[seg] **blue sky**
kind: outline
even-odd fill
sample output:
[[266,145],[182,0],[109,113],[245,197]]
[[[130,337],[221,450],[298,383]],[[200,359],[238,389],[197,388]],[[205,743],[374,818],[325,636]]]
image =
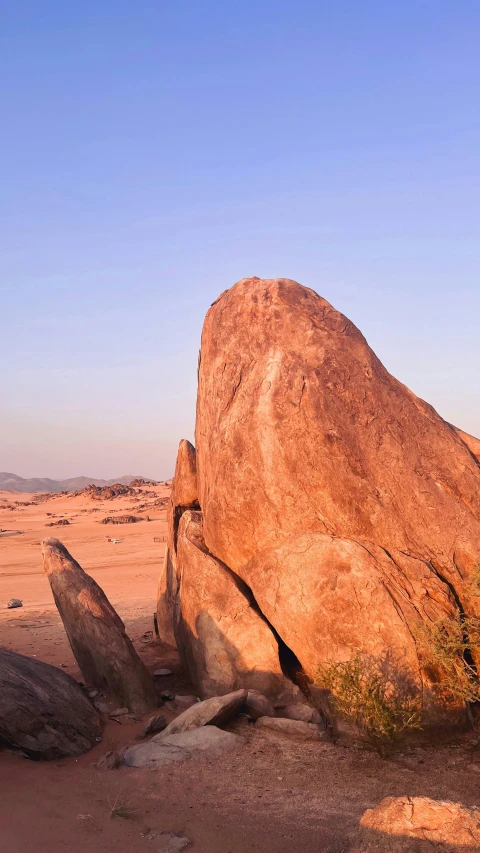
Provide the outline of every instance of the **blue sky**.
[[2,6],[0,21],[0,335],[0,468],[26,476],[114,476],[126,473],[171,476],[178,439],[193,436],[197,356],[203,315],[218,294],[243,276],[287,276],[315,289],[358,325],[387,368],[453,423],[480,435],[479,361],[480,271],[480,3],[461,0],[287,2],[280,0],[83,1],[19,0]]

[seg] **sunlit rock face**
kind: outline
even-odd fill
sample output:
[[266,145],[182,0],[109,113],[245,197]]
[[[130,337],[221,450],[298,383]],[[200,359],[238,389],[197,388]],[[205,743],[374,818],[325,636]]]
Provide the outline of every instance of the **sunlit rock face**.
[[[348,659],[360,651],[389,666],[393,683],[401,681],[420,694],[430,723],[444,721],[432,686],[443,674],[425,665],[421,644],[422,626],[465,615],[480,615],[477,577],[480,564],[480,468],[473,440],[444,421],[436,411],[388,373],[355,326],[316,293],[290,280],[244,279],[222,294],[207,312],[202,337],[197,405],[195,509],[201,513],[203,551],[240,580],[273,637],[294,656],[307,679],[316,679],[321,665]],[[177,581],[186,568],[180,565],[177,541],[181,514],[172,501],[169,538],[171,594],[162,618],[173,634],[180,623],[183,592]],[[453,722],[458,709],[453,701],[447,710]],[[193,632],[190,642],[210,643]],[[164,582],[159,601],[166,601]],[[199,621],[203,604],[197,600]],[[189,624],[196,625],[190,609]]]

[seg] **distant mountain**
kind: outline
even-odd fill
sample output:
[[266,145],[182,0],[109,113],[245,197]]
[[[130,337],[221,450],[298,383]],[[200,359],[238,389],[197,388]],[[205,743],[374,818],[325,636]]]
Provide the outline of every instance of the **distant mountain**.
[[[64,491],[74,491],[82,489],[89,485],[107,486],[119,483],[125,485],[129,485],[133,480],[140,479],[138,476],[126,475],[116,478],[108,480],[81,476],[62,480],[55,480],[48,478],[34,478],[26,479],[14,474],[6,472],[0,472],[0,490],[4,490],[28,493],[41,492],[57,493]],[[144,478],[147,482],[151,482],[148,478]]]

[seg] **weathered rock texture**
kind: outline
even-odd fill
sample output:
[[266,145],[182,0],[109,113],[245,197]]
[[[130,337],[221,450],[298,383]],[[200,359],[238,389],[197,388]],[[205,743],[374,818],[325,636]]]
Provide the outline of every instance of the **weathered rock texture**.
[[[422,624],[463,613],[480,616],[477,579],[480,562],[480,466],[475,454],[478,442],[445,422],[434,410],[388,373],[353,324],[313,291],[289,280],[252,279],[243,280],[221,295],[208,312],[202,336],[196,423],[196,475],[202,518],[201,545],[199,518],[179,525],[173,509],[170,517],[175,579],[183,578],[171,598],[168,620],[178,627],[182,621],[183,600],[188,603],[189,637],[183,634],[184,654],[198,663],[209,654],[213,636],[200,630],[204,616],[193,585],[200,572],[198,551],[207,564],[203,595],[217,596],[207,577],[213,566],[227,567],[249,589],[259,611],[300,662],[308,678],[316,679],[320,664],[346,660],[359,650],[387,663],[393,677],[420,691],[431,722],[440,721],[430,686],[441,675],[423,666],[418,637]],[[231,661],[235,660],[238,640],[222,646]],[[249,686],[266,691],[258,682]]]
[[55,667],[5,649],[0,649],[0,744],[19,750],[29,758],[51,760],[66,756],[77,756],[91,749],[101,737],[101,725],[99,715],[74,679]]
[[115,698],[119,704],[139,713],[151,710],[155,705],[153,681],[148,671],[136,652],[130,639],[125,632],[125,626],[99,586],[78,564],[59,540],[48,537],[43,543],[44,567],[73,652],[87,684],[94,686]]
[[202,702],[197,703],[186,710],[172,721],[167,727],[161,736],[162,738],[171,735],[208,725],[213,726],[222,726],[239,713],[247,698],[247,690],[238,690],[228,694],[211,698]]
[[[375,808],[366,811],[361,820],[362,829],[376,831],[373,836],[365,833],[367,840],[375,840],[377,844],[375,848],[367,843],[366,849],[378,849],[378,842],[384,843],[390,839],[420,839],[430,843],[429,848],[455,850],[468,848],[478,850],[480,843],[480,810],[467,808],[458,803],[436,801],[426,797],[387,797]],[[414,850],[409,845],[404,849]]]
[[203,541],[201,512],[186,511],[180,521],[177,542],[177,572],[180,588],[175,626],[177,645],[194,683],[202,696],[213,696],[246,686],[274,695],[280,694],[291,687],[283,675],[279,660],[278,644],[268,624],[254,608],[243,583],[219,561],[209,554]]

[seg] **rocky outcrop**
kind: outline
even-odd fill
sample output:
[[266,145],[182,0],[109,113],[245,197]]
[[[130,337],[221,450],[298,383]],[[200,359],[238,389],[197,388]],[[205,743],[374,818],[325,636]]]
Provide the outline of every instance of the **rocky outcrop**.
[[[220,296],[207,313],[202,336],[196,423],[196,477],[202,517],[179,522],[184,510],[173,499],[170,515],[170,544],[160,601],[169,601],[162,612],[168,624],[182,627],[183,654],[199,672],[215,643],[215,632],[197,630],[202,624],[202,595],[213,608],[216,593],[211,580],[227,572],[280,646],[284,645],[299,660],[307,679],[315,680],[322,665],[346,660],[360,651],[383,663],[393,685],[400,683],[421,696],[428,721],[445,723],[432,686],[443,674],[425,665],[420,639],[422,626],[443,619],[480,616],[478,569],[480,562],[480,465],[476,455],[478,442],[445,422],[437,412],[389,374],[353,324],[313,291],[289,280],[244,279]],[[237,659],[239,635],[222,649],[225,671]],[[229,613],[228,605],[217,598],[219,616]],[[264,684],[256,683],[248,686],[266,692]],[[457,708],[452,707],[451,721],[458,721]]]

